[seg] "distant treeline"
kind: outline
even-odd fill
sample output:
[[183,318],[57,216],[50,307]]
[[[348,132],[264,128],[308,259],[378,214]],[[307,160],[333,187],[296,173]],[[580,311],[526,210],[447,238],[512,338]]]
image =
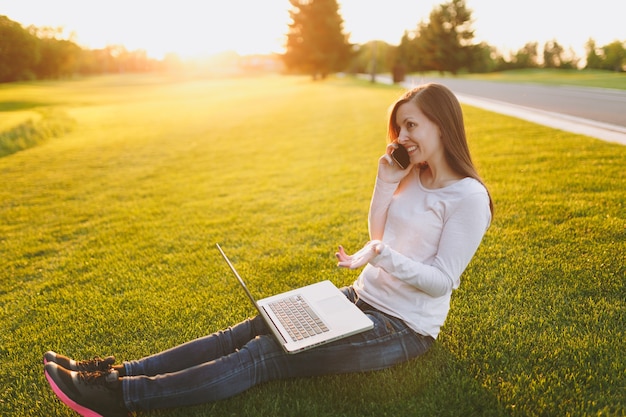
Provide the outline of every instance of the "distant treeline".
[[78,74],[87,75],[120,72],[146,72],[155,70],[161,65],[159,61],[149,58],[145,51],[127,51],[124,47],[114,46],[92,50],[82,48],[72,41],[57,38],[59,30],[47,28],[37,28],[33,26],[25,28],[19,23],[11,20],[5,16],[0,16],[0,82],[7,82],[40,79],[56,79],[72,76]]
[[[343,71],[367,73],[374,72],[382,73],[391,72],[399,76],[407,72],[420,72],[433,71],[457,73],[462,72],[479,73],[525,68],[579,68],[580,59],[571,51],[567,51],[555,40],[545,44],[540,55],[538,42],[530,42],[518,51],[506,57],[487,43],[473,43],[473,31],[470,25],[472,12],[466,8],[464,0],[452,0],[433,9],[429,21],[420,23],[415,31],[406,31],[398,46],[376,41],[361,45],[350,45],[343,31],[336,0],[290,1],[294,7],[291,13],[294,20],[289,29],[288,38],[298,40],[287,44],[287,51],[281,58],[288,72],[303,72],[315,75]],[[128,51],[122,46],[111,46],[101,49],[84,49],[70,40],[60,38],[60,29],[25,27],[5,16],[0,16],[0,82],[9,82],[40,79],[58,79],[81,75],[149,72],[182,67],[180,60],[173,54],[161,60],[150,58],[144,50]],[[585,68],[624,72],[626,61],[626,43],[618,40],[599,48],[591,38],[586,45],[587,52]],[[325,22],[324,33],[337,35],[323,38],[304,36],[307,26],[320,27]],[[317,6],[321,7],[327,2],[333,2],[334,8],[326,8],[325,15],[311,12]],[[244,59],[236,65],[244,67],[251,64]]]
[[[399,46],[393,46],[376,40],[359,46],[357,56],[352,61],[349,71],[353,73],[371,73],[373,68],[379,73],[408,73],[438,71],[442,73],[486,73],[518,69],[544,68],[567,69],[591,69],[624,72],[626,68],[626,47],[624,42],[616,41],[598,48],[591,38],[586,45],[585,65],[581,65],[581,58],[576,56],[573,51],[564,49],[557,41],[546,42],[541,50],[538,42],[529,42],[520,49],[506,57],[495,48],[485,43],[466,45],[428,45],[426,41],[419,36],[406,34]],[[431,54],[427,50],[439,51]]]
[[[398,47],[371,41],[360,49],[360,59],[353,63],[353,72],[367,72],[368,67],[375,65],[379,73],[383,68],[403,72],[422,72],[433,71],[457,73],[461,72],[480,73],[529,68],[585,69],[597,69],[624,72],[626,68],[626,42],[617,40],[603,46],[598,46],[593,39],[589,39],[585,46],[586,51],[585,62],[570,48],[566,50],[557,40],[547,41],[541,49],[538,42],[529,42],[520,49],[505,56],[494,47],[485,42],[478,43],[474,42],[474,30],[472,26],[472,11],[466,7],[465,0],[452,0],[433,8],[428,20],[420,22],[415,30],[405,32]],[[376,62],[371,64],[372,56],[376,56]]]

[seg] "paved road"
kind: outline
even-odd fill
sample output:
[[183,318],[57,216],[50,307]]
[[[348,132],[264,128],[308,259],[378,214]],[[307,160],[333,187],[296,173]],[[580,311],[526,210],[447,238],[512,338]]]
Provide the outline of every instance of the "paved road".
[[539,109],[551,112],[565,114],[576,117],[626,127],[626,91],[620,90],[565,86],[546,86],[534,84],[517,84],[493,82],[465,80],[445,78],[431,80],[443,83],[457,93],[510,103],[516,105]]
[[445,78],[420,78],[415,77],[407,79],[404,85],[410,87],[426,82],[439,82],[446,85],[458,96],[460,101],[467,104],[510,115],[560,129],[626,145],[626,91],[620,90],[565,86],[546,86],[534,84],[517,84]]

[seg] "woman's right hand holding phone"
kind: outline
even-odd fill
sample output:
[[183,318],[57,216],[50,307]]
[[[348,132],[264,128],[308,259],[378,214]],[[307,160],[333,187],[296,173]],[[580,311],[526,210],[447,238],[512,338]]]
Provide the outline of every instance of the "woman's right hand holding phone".
[[398,183],[409,173],[413,166],[410,162],[407,168],[403,169],[393,160],[392,155],[393,151],[400,145],[394,142],[387,145],[386,152],[379,160],[378,171],[378,178],[387,183]]

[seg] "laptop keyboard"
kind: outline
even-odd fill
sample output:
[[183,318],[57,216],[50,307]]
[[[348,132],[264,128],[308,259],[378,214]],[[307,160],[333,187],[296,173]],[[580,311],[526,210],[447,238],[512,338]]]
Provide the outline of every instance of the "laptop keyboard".
[[285,298],[268,304],[271,309],[288,332],[293,341],[298,341],[330,330],[315,313],[299,294],[294,296]]

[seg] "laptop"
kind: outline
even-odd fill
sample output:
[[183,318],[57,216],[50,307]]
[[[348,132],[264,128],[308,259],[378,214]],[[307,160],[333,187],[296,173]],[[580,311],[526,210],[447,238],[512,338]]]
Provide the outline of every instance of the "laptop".
[[346,298],[344,294],[331,282],[327,280],[262,299],[257,301],[253,296],[245,283],[218,243],[217,248],[253,304],[264,319],[278,341],[287,353],[297,353],[327,343],[365,331],[373,328],[373,323],[365,314]]

